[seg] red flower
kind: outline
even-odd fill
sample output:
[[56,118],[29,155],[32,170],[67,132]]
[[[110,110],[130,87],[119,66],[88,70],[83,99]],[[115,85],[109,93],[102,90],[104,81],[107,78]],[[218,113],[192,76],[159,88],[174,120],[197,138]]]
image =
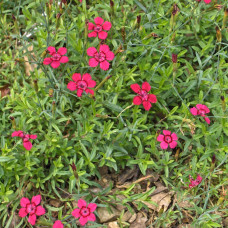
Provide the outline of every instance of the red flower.
[[29,215],[28,221],[31,225],[35,225],[36,221],[36,216],[40,216],[44,214],[45,214],[45,210],[42,206],[38,206],[39,203],[40,205],[41,197],[40,195],[37,195],[32,197],[31,204],[30,201],[28,198],[24,198],[24,197],[20,200],[20,204],[22,207],[19,211],[19,216],[21,217],[25,217],[28,213]]
[[[210,0],[204,0],[205,3],[208,4],[212,1]],[[202,0],[197,0],[199,2]]]
[[52,68],[58,68],[60,65],[60,63],[67,63],[69,60],[67,56],[63,56],[67,53],[67,49],[64,47],[59,48],[57,52],[56,51],[55,47],[54,47],[51,46],[46,49],[50,52],[48,53],[53,57],[47,58],[46,57],[43,61],[43,64],[46,65],[47,65],[51,64]]
[[89,32],[88,37],[97,37],[97,34],[99,39],[103,39],[103,40],[107,38],[108,33],[102,30],[110,31],[108,30],[110,30],[112,26],[111,22],[105,21],[104,23],[104,20],[100,17],[96,17],[94,20],[94,21],[96,25],[93,25],[95,24],[89,22],[88,25],[88,30],[92,30],[94,31],[90,33]]
[[86,201],[82,199],[79,199],[78,202],[78,206],[79,208],[74,209],[72,212],[72,216],[76,217],[74,218],[79,218],[79,221],[82,226],[83,226],[89,221],[95,221],[96,219],[95,215],[91,212],[94,212],[97,206],[95,203],[91,203],[87,205]]
[[136,105],[144,104],[143,105],[146,111],[150,110],[151,106],[152,106],[151,103],[156,103],[157,101],[156,95],[152,94],[148,94],[149,90],[150,92],[151,87],[148,82],[143,82],[142,86],[142,90],[138,84],[133,84],[130,86],[132,90],[138,94],[138,95],[134,97],[133,102]]
[[37,137],[37,135],[32,135],[26,134],[22,131],[15,131],[12,133],[12,137],[18,137],[22,138],[23,142],[23,145],[26,150],[31,150],[32,146],[32,143],[28,140],[32,139],[36,139]]
[[53,228],[64,228],[64,226],[60,220],[58,220],[56,221],[55,222],[53,225]]
[[209,113],[210,111],[209,109],[206,105],[198,104],[197,103],[196,107],[191,108],[190,111],[193,115],[199,115],[203,117],[204,117],[205,121],[209,124],[210,124],[210,119],[208,117],[207,118],[205,114]]
[[203,178],[198,174],[196,180],[194,180],[190,175],[189,177],[190,181],[189,188],[192,188],[200,184],[201,183]]
[[111,52],[108,45],[101,45],[98,53],[95,47],[91,47],[87,49],[87,55],[89,56],[91,56],[94,57],[89,60],[89,66],[94,67],[95,67],[99,64],[100,64],[100,68],[106,71],[107,70],[109,69],[109,65],[110,65],[108,61],[107,60],[111,61],[112,60],[113,60],[115,56],[113,52]]
[[92,88],[96,86],[96,82],[91,79],[91,75],[87,73],[85,74],[83,74],[82,78],[80,73],[74,73],[72,77],[73,81],[70,81],[67,86],[68,89],[72,91],[78,90],[77,91],[77,96],[80,97],[81,97],[84,90],[86,93],[90,93],[90,94],[94,95],[94,91],[88,88],[88,87]]
[[160,134],[157,138],[157,141],[161,142],[160,145],[162,149],[167,149],[168,147],[168,146],[173,149],[174,148],[178,145],[177,144],[176,140],[178,140],[178,138],[176,134],[174,133],[171,134],[171,132],[167,130],[163,130],[163,134],[165,135]]

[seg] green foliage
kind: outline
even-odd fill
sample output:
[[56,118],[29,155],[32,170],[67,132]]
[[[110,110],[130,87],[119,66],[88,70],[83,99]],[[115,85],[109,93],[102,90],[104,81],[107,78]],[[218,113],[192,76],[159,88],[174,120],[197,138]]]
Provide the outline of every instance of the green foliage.
[[[198,224],[202,227],[221,227],[221,217],[213,212],[225,209],[223,205],[217,204],[221,196],[221,190],[227,183],[228,124],[226,107],[228,82],[227,43],[228,37],[227,28],[222,30],[222,42],[217,42],[215,26],[222,27],[224,11],[208,5],[194,1],[147,0],[139,1],[134,0],[114,1],[114,11],[110,9],[109,1],[83,1],[82,5],[78,0],[71,0],[60,8],[56,1],[49,7],[46,0],[4,1],[0,4],[1,15],[0,32],[0,45],[1,49],[0,62],[0,88],[6,87],[10,89],[10,93],[0,99],[0,132],[1,142],[0,165],[0,226],[8,227],[13,213],[19,205],[19,198],[41,190],[45,196],[62,198],[59,189],[64,189],[72,193],[86,190],[92,186],[102,188],[94,179],[101,176],[98,167],[108,166],[111,172],[119,173],[123,168],[137,165],[144,176],[149,168],[160,174],[165,184],[183,193],[181,179],[185,184],[189,181],[188,176],[200,173],[204,180],[198,189],[194,189],[193,197],[203,197],[205,202],[199,200],[194,204],[195,214],[193,224]],[[100,40],[87,37],[86,21],[92,22],[97,15],[113,23],[106,42],[116,55],[109,70],[105,71],[89,67],[86,51],[88,47],[98,47]],[[80,98],[66,88],[73,73],[89,73],[98,84],[107,76],[112,75],[95,93],[95,98],[85,94]],[[141,106],[131,106],[135,94],[130,88],[130,84],[137,83],[141,85],[145,80],[151,84],[151,93],[155,94],[158,100],[148,112]],[[47,46],[66,47],[70,61],[56,69],[42,64]],[[175,150],[163,151],[156,139],[160,130],[168,129],[178,135],[178,146]],[[31,134],[37,134],[38,138],[32,141],[33,147],[29,152],[24,149],[21,138],[11,138],[13,130],[22,130]],[[120,193],[128,197],[124,203],[130,209],[129,202],[136,201],[139,210],[146,206],[140,201],[149,199],[148,195],[137,194],[129,189]],[[197,104],[204,104],[209,107],[211,124],[207,125],[203,118],[193,116],[189,110]],[[156,226],[162,227],[179,219],[180,211],[176,209],[165,212],[157,221]],[[172,27],[170,22],[174,1],[179,9]],[[172,53],[178,54],[177,70],[174,75]],[[79,179],[77,181],[70,166],[74,162],[76,166]],[[110,196],[100,194],[97,199],[110,201]],[[216,155],[216,164],[212,170],[212,155]],[[52,206],[47,206],[47,210],[59,212],[61,208],[53,210]],[[11,212],[9,220],[6,205],[10,205]],[[141,15],[141,24],[137,24],[137,15]],[[221,2],[226,8],[227,3]]]

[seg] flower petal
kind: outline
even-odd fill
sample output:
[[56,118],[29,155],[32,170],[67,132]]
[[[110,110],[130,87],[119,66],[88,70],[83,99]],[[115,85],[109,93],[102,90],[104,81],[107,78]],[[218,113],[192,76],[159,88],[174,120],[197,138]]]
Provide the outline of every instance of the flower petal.
[[94,31],[90,33],[89,32],[88,37],[97,37],[97,32]]
[[161,142],[164,141],[164,135],[160,135],[162,134],[158,135],[157,140],[157,141]]
[[133,104],[138,105],[139,105],[143,102],[142,101],[141,97],[137,96],[136,95],[133,99]]
[[86,93],[90,93],[90,94],[94,95],[94,91],[90,89],[86,89],[85,91]]
[[73,81],[75,81],[76,82],[81,80],[81,74],[79,73],[74,73],[72,76]]
[[152,105],[151,104],[149,101],[143,101],[143,105],[146,111],[149,111]]
[[77,87],[75,82],[71,81],[67,84],[67,88],[72,91],[75,91]]
[[102,26],[103,30],[107,30],[107,31],[111,29],[112,25],[111,22],[105,21],[103,25]]
[[137,93],[139,93],[139,92],[141,89],[139,85],[137,84],[133,84],[130,86],[133,91]]
[[99,63],[95,58],[91,58],[90,60],[89,58],[89,66],[92,67],[96,67]]
[[37,137],[37,135],[29,135],[29,138],[32,139],[36,139]]
[[205,3],[208,4],[212,1],[210,0],[204,0]]
[[95,221],[96,219],[95,215],[92,213],[90,213],[87,217],[88,220],[91,221]]
[[27,204],[30,204],[30,200],[27,198],[23,197],[22,199],[21,197],[20,204],[22,207],[26,207]]
[[97,25],[101,25],[105,22],[104,21],[101,17],[96,17],[94,20],[95,24]]
[[80,97],[82,96],[83,90],[82,89],[78,89],[77,92],[77,96]]
[[52,55],[57,52],[56,51],[55,47],[51,46],[46,49],[49,51],[50,55]]
[[67,48],[63,47],[61,47],[58,49],[58,53],[61,55],[65,55],[67,52]]
[[207,123],[210,124],[210,119],[207,117],[204,118]]
[[90,209],[90,212],[94,212],[96,210],[97,206],[95,203],[91,203],[86,207]]
[[176,134],[174,133],[171,134],[172,140],[178,140],[178,138]]
[[197,115],[198,111],[197,108],[194,107],[190,109],[190,111],[192,114],[193,115]]
[[79,220],[80,223],[83,227],[88,221],[88,217],[85,217],[81,216]]
[[19,216],[23,218],[24,217],[28,214],[26,210],[27,209],[23,207],[23,209],[22,207],[19,211]]
[[106,59],[110,61],[114,59],[115,57],[114,53],[110,51],[109,50],[106,54]]
[[32,147],[32,143],[29,141],[23,141],[23,145],[26,150],[31,150]]
[[86,207],[87,205],[86,201],[82,199],[79,199],[77,205],[79,208]]
[[202,105],[202,109],[206,112],[204,113],[209,113],[210,111],[208,107],[206,105]]
[[99,51],[102,52],[106,53],[110,51],[109,46],[104,44],[102,45],[100,45]]
[[97,52],[96,48],[95,47],[91,47],[87,49],[87,55],[90,56],[94,56]]
[[88,25],[88,30],[93,30],[95,26],[93,23],[89,22]]
[[71,214],[72,214],[72,216],[76,217],[74,218],[79,218],[81,216],[80,211],[81,210],[77,208],[73,210]]
[[160,147],[163,149],[167,149],[168,147],[168,143],[167,143],[164,141],[163,140],[160,144]]
[[33,196],[31,202],[32,203],[33,203],[37,206],[39,203],[40,205],[41,199],[41,195],[35,195],[37,196]]
[[44,214],[45,214],[45,209],[41,206],[37,206],[36,211],[36,215],[40,216]]
[[35,225],[36,221],[36,216],[34,213],[33,215],[29,215],[28,221],[31,225]]
[[198,173],[196,180],[198,183],[201,183],[203,179]]
[[55,221],[55,223],[53,224],[53,228],[64,228],[64,227],[61,221],[59,220]]
[[96,86],[96,81],[92,80],[91,80],[87,82],[88,86],[88,87],[92,88]]
[[[23,131],[14,131],[12,134],[12,135],[11,135],[12,137],[24,137],[22,135],[23,134]],[[21,134],[22,133],[22,134]],[[20,136],[21,135],[21,136]]]
[[52,61],[52,59],[50,58],[45,58],[43,61],[44,66],[45,65],[49,65]]
[[197,104],[196,107],[198,110],[203,109],[204,109],[203,105],[201,104]]
[[171,132],[167,130],[163,130],[163,134],[166,135],[171,135]]
[[177,142],[175,141],[171,141],[173,142],[169,143],[170,148],[172,148],[172,149],[176,147],[177,146]]
[[53,61],[51,64],[52,68],[58,68],[60,66],[60,62],[58,61]]
[[60,63],[65,63],[69,62],[69,58],[66,56],[62,56],[60,60],[59,59]]
[[104,60],[106,61],[101,62],[100,64],[100,68],[105,71],[108,70],[110,65],[108,61]]
[[152,103],[156,103],[157,102],[157,98],[156,95],[153,94],[149,94],[148,99],[148,101]]
[[143,82],[142,87],[142,89],[148,92],[150,91],[151,87],[149,83],[147,82]]
[[89,73],[85,73],[84,75],[83,73],[82,80],[83,80],[87,82],[87,85],[88,83],[91,79],[91,75]]
[[98,38],[100,39],[104,39],[102,40],[106,39],[108,34],[106,34],[108,33],[104,31],[100,31],[98,34]]

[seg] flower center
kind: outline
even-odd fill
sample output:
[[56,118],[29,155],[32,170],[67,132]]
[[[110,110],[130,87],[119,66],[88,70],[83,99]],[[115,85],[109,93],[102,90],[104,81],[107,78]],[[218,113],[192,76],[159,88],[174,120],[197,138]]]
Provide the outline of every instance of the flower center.
[[97,52],[94,56],[94,57],[98,62],[102,62],[106,59],[106,55],[102,52],[98,53]]
[[88,216],[90,213],[89,209],[84,207],[83,207],[80,212],[82,213],[80,214],[84,217]]
[[147,100],[148,98],[148,94],[145,90],[141,90],[139,93],[139,94],[142,98],[143,100]]
[[59,61],[61,57],[61,55],[57,53],[56,53],[52,55],[51,59],[54,61]]
[[205,110],[200,109],[199,111],[198,109],[198,115],[205,116]]
[[83,89],[84,90],[88,87],[86,82],[81,80],[82,81],[78,81],[77,84],[78,89]]
[[102,26],[98,25],[94,28],[95,33],[96,32],[98,32],[102,31]]
[[168,143],[172,142],[172,140],[171,136],[167,135],[164,137],[165,142]]
[[27,207],[27,212],[31,214],[34,214],[36,209],[36,206],[33,204],[28,204]]

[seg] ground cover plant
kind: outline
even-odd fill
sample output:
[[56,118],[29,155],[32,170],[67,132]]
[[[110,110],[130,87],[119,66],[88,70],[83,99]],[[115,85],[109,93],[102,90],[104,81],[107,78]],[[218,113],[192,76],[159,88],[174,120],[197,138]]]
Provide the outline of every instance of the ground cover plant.
[[211,0],[153,0],[93,0],[43,0],[9,1],[3,0],[0,4],[1,15],[0,32],[0,90],[1,96],[0,135],[1,139],[0,168],[0,227],[108,227],[112,228],[119,227],[227,227],[227,190],[228,114],[226,106],[227,101],[228,75],[227,51],[228,30],[227,26],[228,6],[227,1]]

